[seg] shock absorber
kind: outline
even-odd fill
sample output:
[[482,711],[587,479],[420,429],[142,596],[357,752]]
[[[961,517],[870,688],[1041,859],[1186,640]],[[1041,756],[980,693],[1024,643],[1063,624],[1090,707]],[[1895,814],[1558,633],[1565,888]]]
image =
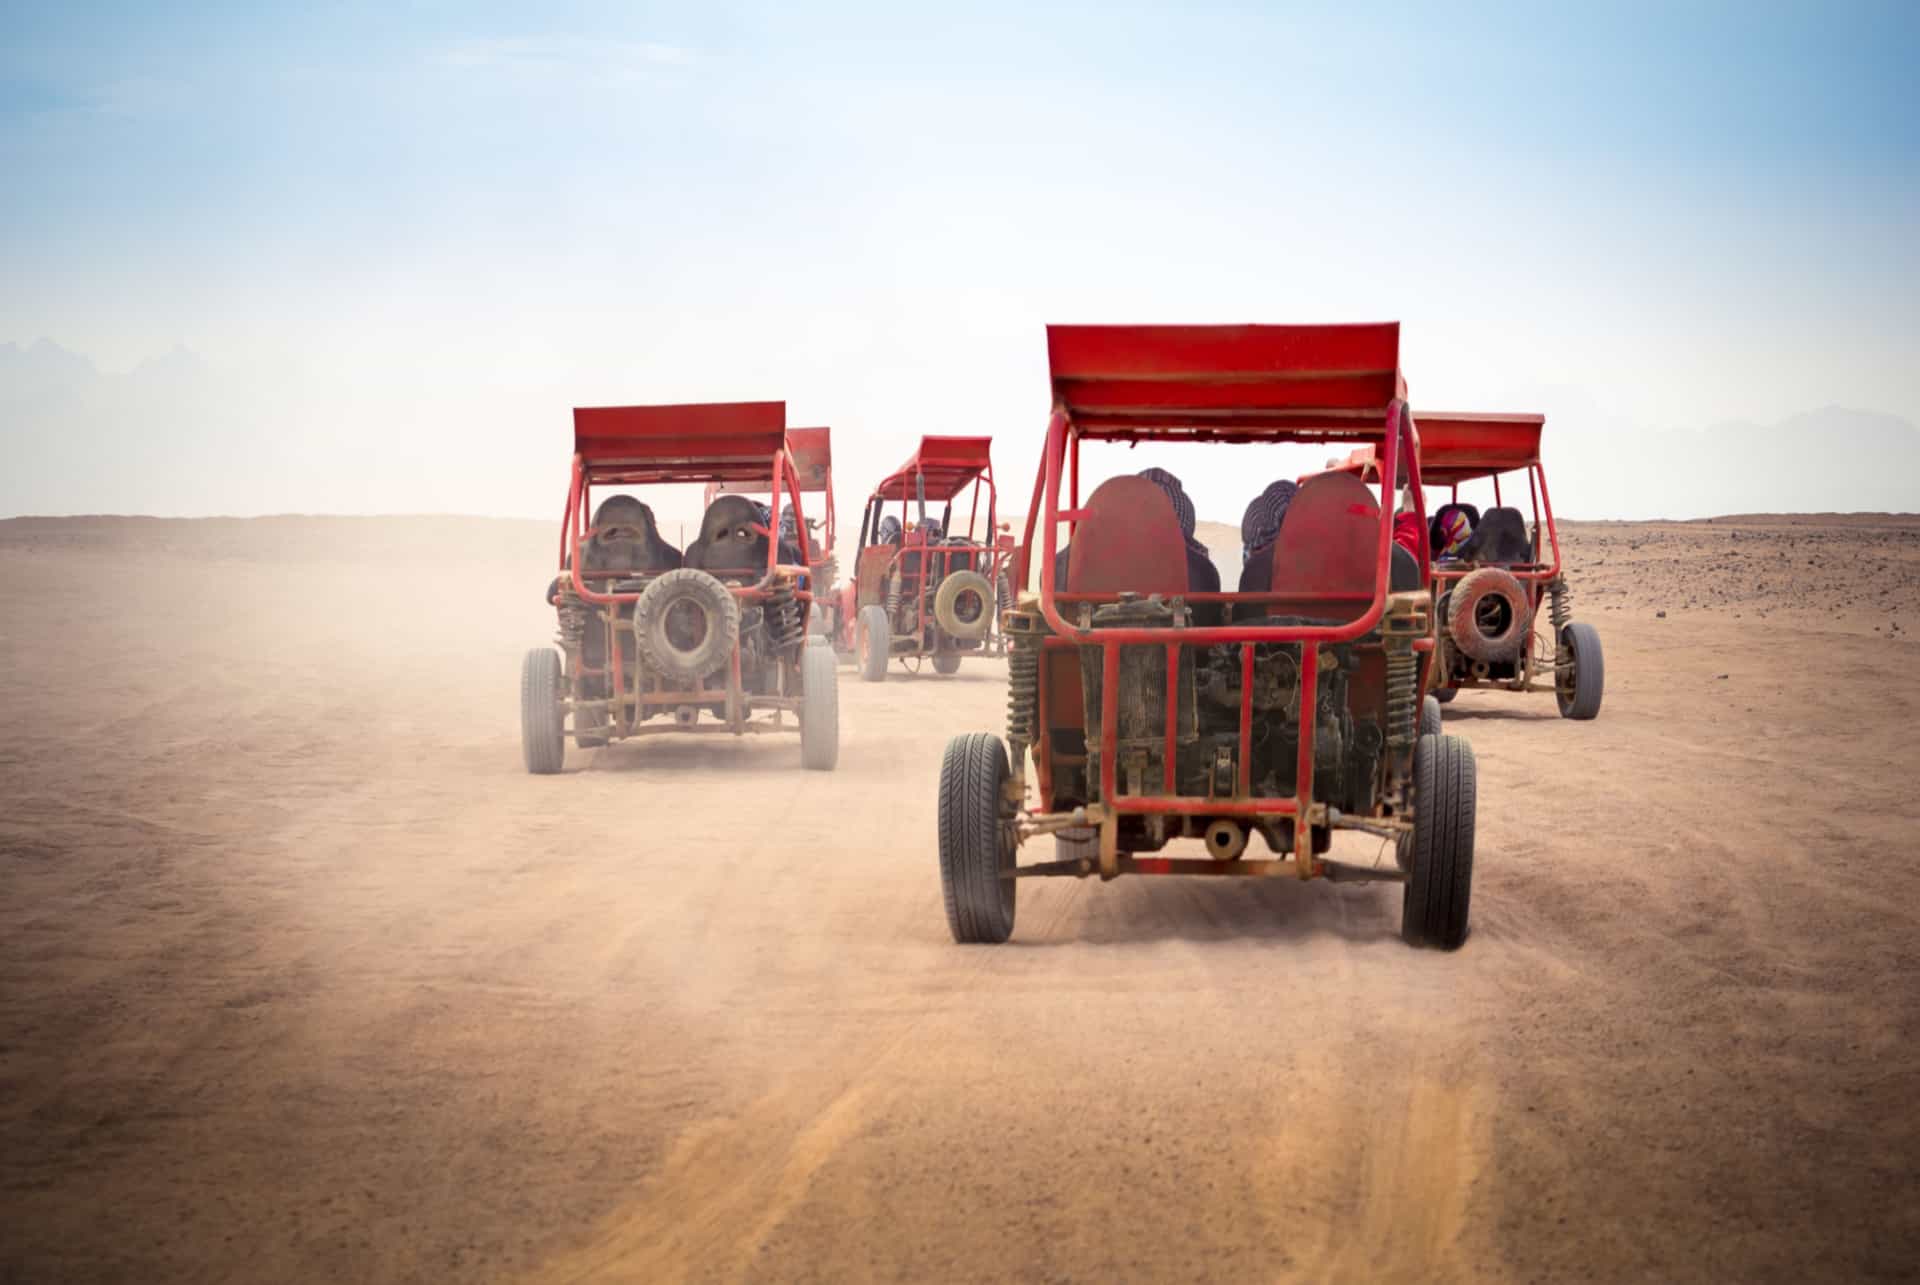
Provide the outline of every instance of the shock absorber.
[[1010,618],[1018,625],[1008,632],[1009,649],[1008,654],[1009,682],[1007,709],[1007,737],[1014,762],[1019,763],[1026,748],[1037,740],[1037,716],[1041,634],[1033,628],[1031,617],[1017,616]]
[[804,628],[800,609],[792,580],[782,574],[774,577],[769,585],[766,612],[768,631],[776,647],[783,649],[797,645],[804,640]]
[[1404,752],[1412,747],[1418,728],[1416,701],[1417,689],[1417,660],[1411,651],[1390,650],[1386,658],[1387,676],[1386,714],[1389,746],[1395,750]]
[[1561,632],[1571,619],[1571,592],[1563,577],[1556,577],[1548,586],[1549,598],[1549,618],[1557,642]]
[[1414,640],[1425,632],[1425,622],[1416,614],[1390,611],[1382,618],[1382,631],[1386,665],[1386,739],[1389,749],[1397,755],[1411,751],[1418,733],[1418,658],[1413,649]]
[[885,603],[888,616],[891,621],[898,621],[898,615],[901,599],[901,573],[897,564],[889,575],[886,585]]
[[583,645],[589,616],[589,609],[586,603],[569,589],[563,587],[557,596],[558,635],[557,640],[564,651],[572,655],[578,654]]

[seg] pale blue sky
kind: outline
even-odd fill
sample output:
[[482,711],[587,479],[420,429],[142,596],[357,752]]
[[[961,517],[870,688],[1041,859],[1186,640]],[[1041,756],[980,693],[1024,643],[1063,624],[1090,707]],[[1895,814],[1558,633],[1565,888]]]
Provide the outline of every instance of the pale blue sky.
[[[1912,376],[1920,346],[1920,4],[1680,5],[976,6],[961,14],[913,5],[476,5],[336,7],[7,5],[0,37],[0,343],[47,337],[118,372],[185,345],[207,368],[196,414],[156,405],[150,431],[186,458],[215,440],[298,439],[223,460],[233,487],[195,501],[226,509],[445,510],[544,514],[553,506],[571,404],[786,397],[794,419],[840,429],[843,494],[898,461],[920,430],[996,432],[1009,478],[1029,476],[1044,404],[1045,321],[1401,320],[1416,405],[1547,412],[1570,433],[1776,420],[1833,403],[1920,420]],[[47,478],[46,507],[76,507],[71,476]],[[9,411],[9,454],[32,424]],[[28,483],[7,498],[15,512],[43,493]]]

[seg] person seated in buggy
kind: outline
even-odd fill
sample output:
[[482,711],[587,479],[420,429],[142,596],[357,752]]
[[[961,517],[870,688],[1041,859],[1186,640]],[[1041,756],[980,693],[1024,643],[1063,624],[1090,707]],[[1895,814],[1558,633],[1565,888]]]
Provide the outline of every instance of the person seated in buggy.
[[[1287,518],[1296,499],[1323,477],[1342,475],[1330,472],[1306,479],[1304,485],[1285,480],[1275,481],[1250,503],[1243,517],[1242,529],[1246,560],[1237,589],[1242,593],[1264,592],[1273,582],[1275,553]],[[1417,588],[1422,583],[1417,550],[1418,527],[1416,517],[1411,544],[1397,534],[1391,551],[1390,590],[1397,593]],[[1253,603],[1236,605],[1232,619],[1236,622],[1260,619],[1271,614],[1269,606]]]
[[1533,541],[1528,536],[1525,519],[1518,509],[1503,506],[1489,509],[1451,556],[1461,561],[1485,564],[1525,564],[1535,560]]
[[[1179,479],[1167,470],[1154,467],[1139,471],[1137,476],[1152,483],[1166,495],[1172,505],[1182,533],[1187,570],[1188,593],[1216,593],[1221,591],[1221,579],[1207,549],[1195,538],[1196,512]],[[1213,626],[1224,622],[1224,613],[1219,603],[1200,603],[1191,606],[1193,622],[1196,626]],[[1062,592],[1068,591],[1069,546],[1058,550],[1054,560],[1056,586]]]

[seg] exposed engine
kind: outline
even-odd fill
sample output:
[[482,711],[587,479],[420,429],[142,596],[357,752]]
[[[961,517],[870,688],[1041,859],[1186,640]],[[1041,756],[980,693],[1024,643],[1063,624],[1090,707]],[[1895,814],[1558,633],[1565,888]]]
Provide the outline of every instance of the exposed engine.
[[[1231,797],[1238,793],[1242,656],[1238,644],[1182,647],[1177,670],[1175,783],[1181,796]],[[1354,718],[1349,706],[1349,678],[1360,662],[1354,645],[1323,647],[1314,716],[1314,797],[1345,811],[1364,814],[1372,809],[1384,745],[1378,721]],[[1258,644],[1254,650],[1249,780],[1255,797],[1287,797],[1295,791],[1299,745],[1301,649],[1298,644]],[[1121,648],[1117,779],[1122,793],[1163,793],[1167,664],[1163,646]],[[1085,773],[1055,782],[1056,804],[1091,801],[1100,773],[1102,675],[1100,650],[1086,647],[1080,654],[1087,729]],[[1095,627],[1168,627],[1184,622],[1185,608],[1151,598],[1101,606],[1090,617]],[[1309,623],[1286,617],[1249,623],[1282,625]]]

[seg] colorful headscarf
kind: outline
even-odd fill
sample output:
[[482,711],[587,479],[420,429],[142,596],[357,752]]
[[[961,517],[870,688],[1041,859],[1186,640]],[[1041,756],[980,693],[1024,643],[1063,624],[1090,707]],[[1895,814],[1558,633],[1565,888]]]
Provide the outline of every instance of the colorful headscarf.
[[1473,526],[1466,514],[1455,508],[1443,509],[1436,519],[1437,537],[1434,542],[1434,557],[1454,557],[1472,534]]
[[1285,514],[1298,489],[1297,484],[1290,480],[1280,480],[1271,484],[1249,504],[1243,516],[1242,526],[1243,544],[1243,561],[1276,540]]

